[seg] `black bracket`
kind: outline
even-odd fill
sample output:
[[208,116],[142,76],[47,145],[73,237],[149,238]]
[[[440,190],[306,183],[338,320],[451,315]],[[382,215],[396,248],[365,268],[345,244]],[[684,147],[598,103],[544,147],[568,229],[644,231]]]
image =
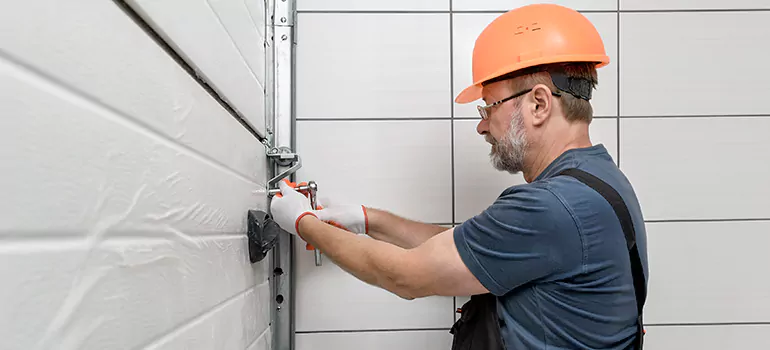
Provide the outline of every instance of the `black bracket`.
[[250,262],[255,263],[264,259],[269,251],[274,247],[278,240],[279,235],[287,232],[280,227],[267,213],[259,210],[248,210],[248,245]]

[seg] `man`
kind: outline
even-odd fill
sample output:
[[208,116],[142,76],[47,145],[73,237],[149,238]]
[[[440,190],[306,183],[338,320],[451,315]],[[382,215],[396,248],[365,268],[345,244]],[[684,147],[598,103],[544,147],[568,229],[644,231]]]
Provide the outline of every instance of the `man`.
[[[365,282],[385,289],[407,299],[429,296],[463,296],[491,293],[497,297],[502,337],[507,349],[630,349],[638,337],[638,314],[630,254],[619,217],[602,194],[575,178],[558,174],[566,169],[577,168],[598,177],[619,193],[631,216],[630,224],[635,232],[637,256],[646,275],[646,235],[640,207],[631,185],[602,145],[592,145],[588,134],[593,111],[589,101],[597,80],[596,68],[609,64],[601,38],[592,24],[580,13],[557,5],[530,5],[507,12],[488,25],[476,41],[473,54],[473,84],[460,93],[455,102],[466,103],[482,98],[486,104],[478,108],[482,118],[476,129],[491,145],[491,160],[498,170],[523,174],[526,184],[509,187],[486,210],[453,229],[411,221],[380,210],[360,206],[327,208],[313,212],[306,197],[281,182],[282,197],[273,199],[271,206],[275,220],[285,229],[313,245],[342,268]],[[369,235],[373,240],[350,232]]]

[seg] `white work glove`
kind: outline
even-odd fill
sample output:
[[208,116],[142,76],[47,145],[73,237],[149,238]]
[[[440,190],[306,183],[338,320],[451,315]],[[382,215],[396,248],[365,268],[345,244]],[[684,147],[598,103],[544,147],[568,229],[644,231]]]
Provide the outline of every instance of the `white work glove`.
[[366,209],[363,205],[335,205],[328,200],[319,201],[319,205],[322,209],[317,210],[313,212],[318,219],[345,230],[358,234],[368,234],[368,217]]
[[271,214],[275,222],[283,229],[294,235],[300,236],[298,232],[298,228],[299,220],[306,215],[312,215],[318,217],[312,209],[309,199],[304,195],[293,188],[285,181],[279,182],[280,195],[275,195],[272,200],[271,205]]

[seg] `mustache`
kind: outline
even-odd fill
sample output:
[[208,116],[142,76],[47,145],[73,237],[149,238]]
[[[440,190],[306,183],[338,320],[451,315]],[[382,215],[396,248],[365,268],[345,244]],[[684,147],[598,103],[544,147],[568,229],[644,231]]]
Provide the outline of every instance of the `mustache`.
[[484,135],[484,137],[485,141],[490,144],[493,145],[497,144],[497,140],[495,140],[493,136],[490,134],[488,133]]

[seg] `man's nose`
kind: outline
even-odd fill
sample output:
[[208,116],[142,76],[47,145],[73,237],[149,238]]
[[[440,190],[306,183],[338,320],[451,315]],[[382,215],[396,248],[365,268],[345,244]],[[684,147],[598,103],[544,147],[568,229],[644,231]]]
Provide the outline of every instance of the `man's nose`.
[[477,133],[481,135],[483,135],[489,131],[488,126],[488,121],[483,119],[478,123],[477,128]]

